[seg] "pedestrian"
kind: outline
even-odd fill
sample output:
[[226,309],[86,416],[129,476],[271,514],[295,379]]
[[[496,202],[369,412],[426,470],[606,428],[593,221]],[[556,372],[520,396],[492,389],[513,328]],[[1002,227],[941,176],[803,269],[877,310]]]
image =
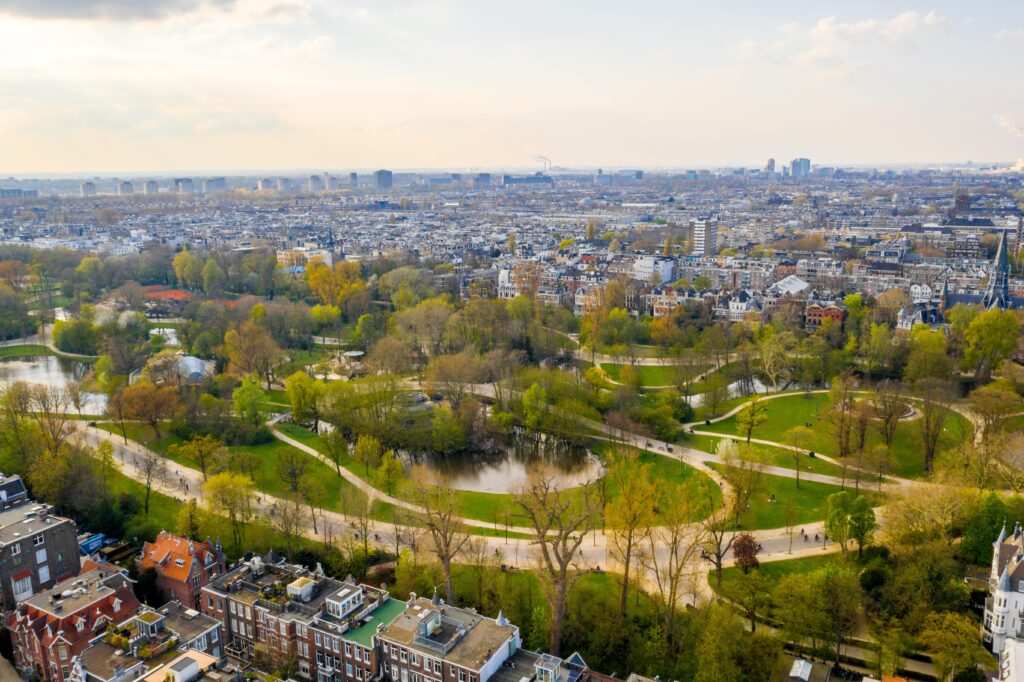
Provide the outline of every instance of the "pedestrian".
[[814,539],[817,542],[819,538],[819,534],[816,533]]

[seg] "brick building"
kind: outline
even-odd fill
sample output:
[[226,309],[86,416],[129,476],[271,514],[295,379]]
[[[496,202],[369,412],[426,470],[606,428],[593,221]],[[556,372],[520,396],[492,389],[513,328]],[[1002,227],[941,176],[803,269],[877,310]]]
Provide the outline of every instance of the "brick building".
[[87,562],[81,575],[58,584],[51,589],[24,600],[7,618],[7,626],[11,634],[17,668],[53,682],[70,682],[73,659],[89,648],[95,638],[103,633],[111,623],[119,623],[139,612],[141,605],[133,593],[130,580],[124,572],[111,564]]
[[140,571],[153,568],[157,576],[156,582],[165,600],[177,600],[195,609],[200,608],[201,588],[225,571],[225,558],[219,544],[191,540],[162,530],[153,543],[146,542],[137,563]]

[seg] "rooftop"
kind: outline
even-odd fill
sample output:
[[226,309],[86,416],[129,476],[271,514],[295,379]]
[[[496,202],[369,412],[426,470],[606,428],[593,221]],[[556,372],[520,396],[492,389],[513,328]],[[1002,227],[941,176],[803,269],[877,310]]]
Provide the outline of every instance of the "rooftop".
[[387,626],[392,622],[404,611],[406,604],[399,600],[391,598],[387,600],[370,614],[368,618],[359,626],[346,631],[344,637],[361,646],[368,648],[372,646],[372,639],[379,625]]

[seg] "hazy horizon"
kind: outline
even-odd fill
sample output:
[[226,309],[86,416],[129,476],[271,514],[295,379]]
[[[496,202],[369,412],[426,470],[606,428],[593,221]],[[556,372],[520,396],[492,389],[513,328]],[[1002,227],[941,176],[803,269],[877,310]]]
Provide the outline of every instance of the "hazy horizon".
[[821,165],[892,167],[1006,163],[1024,155],[1024,100],[1015,87],[1024,58],[1024,5],[1003,0],[964,5],[954,2],[754,3],[747,0],[714,7],[694,2],[482,3],[453,0],[334,2],[307,0],[0,0],[0,175],[29,176],[294,173],[335,169],[450,170],[537,170],[544,155],[555,167],[673,169],[761,166],[771,156],[780,166],[799,156]]

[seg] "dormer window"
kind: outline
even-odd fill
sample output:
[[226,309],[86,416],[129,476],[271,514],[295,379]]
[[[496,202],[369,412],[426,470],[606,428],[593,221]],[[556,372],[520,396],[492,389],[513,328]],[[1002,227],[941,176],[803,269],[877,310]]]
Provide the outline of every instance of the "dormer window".
[[184,567],[186,562],[182,559],[177,559],[176,558],[175,563],[178,567]]
[[82,632],[85,624],[84,619],[79,618],[76,622],[76,629],[78,632]]
[[119,598],[115,598],[112,603],[112,605],[114,612],[118,612],[121,610],[121,606],[122,602]]

